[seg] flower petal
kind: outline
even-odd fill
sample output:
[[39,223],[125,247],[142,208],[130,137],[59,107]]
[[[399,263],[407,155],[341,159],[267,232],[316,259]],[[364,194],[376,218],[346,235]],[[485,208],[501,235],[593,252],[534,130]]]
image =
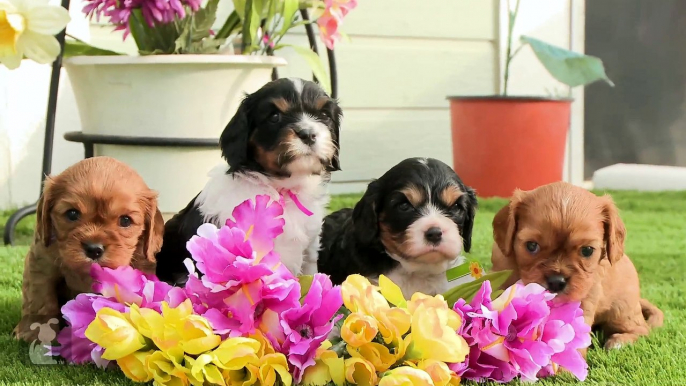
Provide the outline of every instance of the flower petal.
[[36,7],[30,10],[26,16],[27,20],[27,30],[40,34],[47,35],[55,35],[64,29],[71,19],[68,11],[64,8],[60,6],[45,6],[43,7]]

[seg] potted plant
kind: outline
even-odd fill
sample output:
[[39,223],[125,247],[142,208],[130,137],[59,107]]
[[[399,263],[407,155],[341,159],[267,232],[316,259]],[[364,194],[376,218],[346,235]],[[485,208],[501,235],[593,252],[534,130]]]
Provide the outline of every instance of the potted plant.
[[[320,23],[320,35],[329,48],[341,37],[337,28],[345,14],[356,5],[355,1],[307,0],[233,0],[233,11],[224,22],[215,23],[219,0],[145,0],[135,1],[85,0],[83,11],[88,17],[106,17],[115,30],[124,30],[124,39],[133,38],[138,49],[138,55],[132,56],[93,46],[67,35],[64,64],[74,91],[81,120],[83,135],[115,136],[129,138],[165,138],[177,142],[186,139],[205,143],[205,147],[143,146],[124,146],[105,142],[95,146],[93,155],[108,155],[128,163],[138,171],[154,189],[160,191],[160,206],[165,213],[172,213],[181,209],[206,184],[206,172],[220,160],[220,153],[211,146],[235,112],[245,93],[253,92],[270,80],[274,69],[287,64],[285,59],[274,55],[282,49],[291,48],[304,57],[322,86],[329,90],[328,75],[318,55],[309,48],[283,44],[281,39],[295,28],[311,23]],[[304,21],[300,9],[307,9],[312,17]],[[213,31],[214,24],[222,27]]]
[[539,96],[515,97],[508,95],[509,67],[516,55],[525,47],[531,47],[537,58],[554,78],[570,87],[583,86],[601,80],[613,85],[605,73],[602,61],[598,58],[573,52],[527,36],[522,36],[520,46],[512,52],[513,29],[519,9],[519,0],[513,9],[508,6],[509,17],[503,91],[501,95],[487,96],[449,96],[454,167],[468,184],[475,188],[479,195],[485,197],[509,197],[516,188],[527,190],[552,182],[562,180],[566,140],[570,119],[572,98],[543,97]]

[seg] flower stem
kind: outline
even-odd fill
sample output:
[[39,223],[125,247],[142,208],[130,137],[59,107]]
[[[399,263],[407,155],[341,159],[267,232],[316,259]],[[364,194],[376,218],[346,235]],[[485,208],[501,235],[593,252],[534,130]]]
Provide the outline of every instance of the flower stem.
[[503,95],[507,95],[508,84],[509,80],[509,69],[511,61],[514,57],[519,51],[522,47],[521,45],[512,55],[511,51],[512,47],[513,30],[516,18],[519,10],[520,0],[517,0],[514,12],[511,11],[510,5],[510,1],[507,0],[508,16],[509,16],[508,25],[507,47],[506,54],[506,60],[504,78],[504,86]]

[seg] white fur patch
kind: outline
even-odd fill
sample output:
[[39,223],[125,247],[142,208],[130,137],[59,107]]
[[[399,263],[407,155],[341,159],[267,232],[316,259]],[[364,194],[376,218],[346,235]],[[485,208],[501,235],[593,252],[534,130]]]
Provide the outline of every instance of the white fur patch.
[[279,254],[284,265],[295,275],[316,272],[319,247],[319,235],[329,198],[322,176],[295,174],[286,179],[273,179],[258,173],[236,174],[237,175],[226,174],[229,167],[225,164],[220,164],[209,173],[209,180],[195,202],[206,221],[211,221],[218,226],[223,226],[228,218],[232,218],[232,210],[247,199],[253,199],[257,195],[266,194],[276,201],[280,200],[279,189],[289,189],[294,192],[301,203],[314,214],[309,216],[302,212],[288,196],[284,194],[284,232],[275,239],[275,249]]
[[293,78],[288,78],[293,84],[294,88],[298,95],[301,95],[303,91],[304,86],[304,82],[299,78],[295,78],[291,77]]
[[[406,241],[408,247],[406,250],[409,255],[414,256],[419,256],[433,252],[438,252],[446,257],[455,258],[462,252],[463,241],[456,224],[450,219],[443,214],[441,210],[432,204],[427,204],[422,210],[422,216],[407,228],[407,233],[408,237]],[[440,244],[434,246],[426,241],[425,236],[426,231],[434,227],[439,228],[442,232],[442,238]]]

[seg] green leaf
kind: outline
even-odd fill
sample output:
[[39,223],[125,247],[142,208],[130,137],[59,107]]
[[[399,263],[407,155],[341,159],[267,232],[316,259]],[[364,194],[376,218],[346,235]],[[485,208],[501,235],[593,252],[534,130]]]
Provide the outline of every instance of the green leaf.
[[78,39],[72,40],[68,38],[65,42],[64,53],[65,58],[85,55],[92,56],[125,55],[125,54],[93,46],[85,42]]
[[241,26],[241,19],[239,15],[235,9],[227,18],[224,24],[219,31],[215,34],[215,38],[222,39],[228,38],[232,34],[240,30]]
[[242,54],[248,54],[253,51],[255,46],[259,46],[259,42],[257,42],[257,32],[260,25],[260,16],[255,6],[257,6],[256,0],[247,0],[245,4],[245,15],[243,19],[242,37],[244,49],[243,48]]
[[459,299],[463,299],[468,302],[470,302],[481,287],[482,283],[487,280],[490,281],[491,287],[496,290],[509,278],[512,273],[511,269],[503,271],[497,271],[483,276],[475,280],[452,288],[444,293],[443,296],[450,307],[452,307]]
[[206,6],[196,12],[193,16],[192,30],[191,32],[193,41],[200,40],[209,36],[210,36],[210,31],[216,20],[216,16],[219,0],[209,0]]
[[327,93],[331,94],[331,87],[328,73],[320,57],[309,48],[293,45],[285,44],[277,47],[274,49],[285,47],[290,47],[305,60],[315,76],[318,80],[320,85]]
[[302,276],[298,276],[298,281],[300,285],[301,290],[301,294],[300,298],[302,302],[302,300],[307,294],[308,293],[313,281],[313,276],[311,275],[304,275]]
[[247,0],[233,0],[234,8],[235,11],[239,17],[241,21],[244,19],[245,13],[245,9]]
[[134,9],[129,20],[129,28],[134,39],[141,54],[147,54],[153,52],[168,54],[174,53],[176,48],[176,41],[181,33],[177,26],[177,23],[170,23],[162,25],[158,25],[153,28],[149,27],[144,18],[140,9]]
[[527,36],[522,36],[521,40],[523,44],[529,44],[539,60],[551,75],[556,79],[562,83],[572,87],[588,85],[597,81],[602,80],[609,84],[610,86],[614,86],[613,82],[607,77],[602,61],[596,57],[581,54],[561,48]]
[[283,36],[291,27],[293,23],[294,17],[299,8],[299,4],[298,0],[285,0],[283,8],[283,24],[280,33]]

